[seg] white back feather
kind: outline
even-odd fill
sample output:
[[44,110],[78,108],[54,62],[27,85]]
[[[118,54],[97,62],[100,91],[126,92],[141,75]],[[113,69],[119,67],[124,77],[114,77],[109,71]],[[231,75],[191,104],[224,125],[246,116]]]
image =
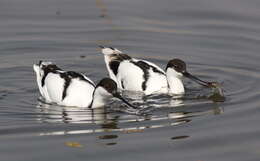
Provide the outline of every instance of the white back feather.
[[125,91],[126,90],[135,91],[142,91],[142,83],[144,80],[143,75],[143,71],[137,66],[131,63],[127,60],[122,62],[121,62],[118,69],[117,79],[118,81],[119,87],[122,88],[122,81],[124,86]]
[[50,100],[53,102],[57,102],[55,103],[61,104],[62,100],[62,95],[64,87],[64,83],[65,83],[64,79],[61,78],[59,74],[49,73],[48,74],[45,79],[45,87],[47,90],[48,96],[49,94]]
[[63,105],[72,106],[84,107],[88,107],[91,103],[93,98],[93,93],[95,89],[95,87],[88,83],[82,80],[78,79],[72,79],[71,83],[67,90],[67,95],[62,102]]

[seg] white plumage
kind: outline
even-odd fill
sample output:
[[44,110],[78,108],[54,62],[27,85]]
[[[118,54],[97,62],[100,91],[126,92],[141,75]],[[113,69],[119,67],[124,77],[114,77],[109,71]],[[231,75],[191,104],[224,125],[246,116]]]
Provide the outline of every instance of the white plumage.
[[204,86],[209,87],[213,85],[209,82],[203,81],[194,76],[193,76],[186,71],[186,63],[179,59],[173,59],[169,61],[167,65],[166,72],[156,65],[155,64],[145,60],[141,60],[132,58],[128,55],[124,54],[119,50],[115,48],[111,47],[106,47],[100,46],[104,55],[106,65],[110,78],[114,80],[118,84],[119,88],[125,90],[136,91],[140,91],[147,95],[154,93],[168,93],[180,95],[185,93],[185,89],[182,80],[183,76],[187,77],[191,79]]
[[141,91],[148,95],[157,92],[163,92],[163,93],[167,92],[167,81],[165,72],[161,68],[154,64],[150,62],[133,58],[123,53],[117,49],[112,47],[108,48],[103,47],[102,52],[104,55],[106,65],[110,78],[114,80],[118,84],[119,88],[126,90],[135,91]]
[[40,61],[39,64],[34,64],[33,68],[35,72],[38,86],[40,92],[45,101],[49,103],[56,103],[60,105],[66,106],[89,107],[95,108],[96,107],[104,106],[107,101],[113,96],[118,98],[130,106],[136,108],[123,99],[117,91],[117,85],[113,80],[109,78],[105,78],[100,81],[97,86],[88,78],[83,74],[71,71],[64,71],[51,62],[44,62]]

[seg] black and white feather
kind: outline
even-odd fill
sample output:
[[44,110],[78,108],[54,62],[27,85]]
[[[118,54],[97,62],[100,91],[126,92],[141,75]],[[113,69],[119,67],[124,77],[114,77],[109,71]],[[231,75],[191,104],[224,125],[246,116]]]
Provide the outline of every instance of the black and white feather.
[[161,68],[154,64],[150,62],[143,60],[132,58],[128,55],[123,53],[116,48],[108,47],[102,47],[102,52],[104,55],[106,66],[109,73],[110,78],[117,82],[119,88],[126,90],[135,91],[141,91],[148,95],[149,94],[157,92],[163,92],[163,93],[167,92],[167,81],[165,72]]
[[116,97],[118,98],[128,105],[134,107],[121,97],[121,96],[117,91],[117,84],[113,80],[109,78],[105,78],[100,81],[96,86],[90,79],[83,74],[72,71],[65,71],[60,68],[54,64],[50,62],[44,62],[40,61],[39,64],[34,64],[33,68],[35,72],[38,86],[40,92],[45,101],[49,103],[56,103],[60,105],[66,106],[89,107],[93,108],[98,107],[104,106],[107,101],[112,97]]
[[60,105],[71,106],[87,107],[91,105],[94,89],[95,91],[95,84],[89,79],[85,75],[71,71],[64,71],[51,62],[44,62],[40,61],[39,64],[34,64],[33,68],[36,74],[38,87],[41,94],[47,102],[54,102]]
[[111,47],[106,47],[100,46],[104,55],[106,66],[109,73],[110,78],[111,78],[116,82],[121,89],[133,91],[141,91],[148,95],[154,93],[168,93],[180,95],[185,93],[185,89],[182,80],[183,76],[191,79],[201,85],[208,87],[213,87],[212,83],[204,81],[192,75],[186,71],[186,63],[179,59],[173,59],[169,61],[166,68],[166,73],[161,68],[154,64],[148,61],[132,58],[128,55],[124,54],[119,50],[115,48]]

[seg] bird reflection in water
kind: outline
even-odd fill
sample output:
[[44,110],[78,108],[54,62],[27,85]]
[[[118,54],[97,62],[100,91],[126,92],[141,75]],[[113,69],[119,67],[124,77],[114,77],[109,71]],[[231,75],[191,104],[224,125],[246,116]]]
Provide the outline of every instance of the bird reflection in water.
[[38,120],[38,121],[50,123],[57,123],[61,122],[66,123],[90,123],[101,124],[105,123],[102,121],[106,120],[106,112],[105,108],[99,108],[93,109],[85,108],[73,107],[69,107],[61,106],[53,104],[48,104],[40,102],[39,103],[36,107],[39,110],[41,115],[39,115]]
[[[152,111],[150,111],[148,115],[136,115],[125,113],[121,111],[114,110],[113,103],[108,107],[102,108],[90,109],[74,107],[64,107],[56,105],[46,104],[41,102],[37,105],[37,109],[38,113],[37,120],[44,123],[59,123],[74,124],[76,123],[85,125],[82,127],[81,125],[78,129],[72,128],[66,128],[66,130],[60,130],[49,132],[40,133],[43,135],[60,135],[77,134],[100,133],[121,132],[126,134],[139,132],[143,132],[148,129],[152,129],[164,127],[174,126],[187,123],[192,121],[194,117],[201,117],[205,115],[217,115],[223,113],[224,110],[220,107],[218,103],[213,103],[209,100],[195,101],[189,101],[177,98],[172,99],[166,98],[162,101],[161,96],[153,96],[153,99],[150,98],[142,102],[141,99],[134,104],[138,104],[143,107],[144,105],[154,107]],[[160,101],[159,101],[154,98],[160,98]]]

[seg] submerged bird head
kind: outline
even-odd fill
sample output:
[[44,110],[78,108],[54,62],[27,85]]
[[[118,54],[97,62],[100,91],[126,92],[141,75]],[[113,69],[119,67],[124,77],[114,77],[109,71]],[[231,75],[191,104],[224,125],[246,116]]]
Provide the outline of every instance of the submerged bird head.
[[203,86],[209,87],[213,86],[211,84],[211,82],[207,82],[200,79],[194,76],[188,72],[187,71],[186,67],[186,63],[183,61],[179,59],[173,59],[169,61],[166,68],[167,78],[168,76],[171,77],[175,77],[179,79],[181,79],[183,76],[188,78]]
[[111,47],[98,46],[100,47],[103,54],[106,55],[116,54],[120,54],[123,53],[119,50],[115,48]]
[[116,82],[109,78],[104,78],[97,84],[94,96],[94,106],[98,106],[96,105],[95,104],[99,104],[98,101],[101,102],[99,103],[104,102],[104,99],[109,99],[107,98],[115,97],[119,99],[129,106],[133,108],[138,108],[131,104],[122,97],[118,91]]

